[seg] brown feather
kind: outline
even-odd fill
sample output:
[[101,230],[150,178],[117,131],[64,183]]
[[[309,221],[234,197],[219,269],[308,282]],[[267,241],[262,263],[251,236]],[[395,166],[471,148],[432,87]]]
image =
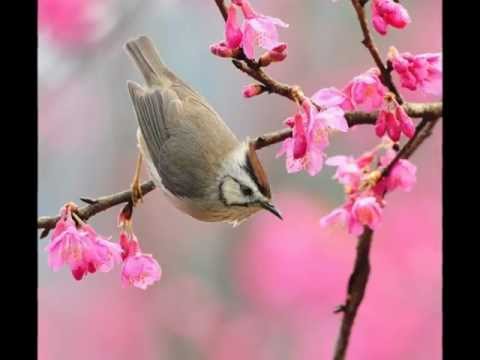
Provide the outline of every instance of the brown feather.
[[255,149],[254,144],[250,142],[249,147],[247,154],[247,164],[250,164],[252,172],[253,177],[261,193],[265,196],[270,199],[271,198],[271,194],[269,182],[265,171],[256,153]]

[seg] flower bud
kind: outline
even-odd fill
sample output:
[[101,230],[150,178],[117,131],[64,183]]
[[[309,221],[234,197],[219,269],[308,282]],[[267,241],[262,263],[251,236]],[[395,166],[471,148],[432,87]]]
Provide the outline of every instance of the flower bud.
[[260,66],[267,66],[273,62],[279,62],[284,60],[287,56],[287,44],[285,43],[281,43],[275,47],[271,50],[267,52],[260,57],[259,62]]
[[245,86],[243,92],[243,96],[247,98],[253,97],[261,94],[266,90],[265,87],[259,84],[252,84]]

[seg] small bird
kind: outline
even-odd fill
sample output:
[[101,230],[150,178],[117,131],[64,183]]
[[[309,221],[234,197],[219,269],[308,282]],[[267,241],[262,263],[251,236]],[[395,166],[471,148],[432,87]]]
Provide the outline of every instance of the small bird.
[[151,40],[146,36],[141,36],[126,43],[125,48],[142,74],[146,83],[145,88],[131,80],[127,82],[139,127],[137,131],[137,140],[140,153],[132,189],[134,204],[142,197],[138,179],[143,157],[146,162],[150,175],[156,186],[162,189],[173,205],[183,212],[199,220],[209,222],[225,222],[237,225],[261,209],[267,210],[282,220],[281,214],[271,202],[271,193],[269,183],[263,167],[256,154],[254,144],[248,140],[240,142],[217,113],[202,96],[169,70],[160,57]]

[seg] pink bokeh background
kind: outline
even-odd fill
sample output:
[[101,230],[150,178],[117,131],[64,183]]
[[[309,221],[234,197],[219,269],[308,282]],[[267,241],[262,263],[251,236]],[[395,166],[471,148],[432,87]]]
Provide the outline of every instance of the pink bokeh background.
[[[48,240],[39,240],[38,339],[38,360],[209,359],[213,360],[262,359],[331,359],[341,317],[332,312],[344,301],[347,281],[353,265],[356,240],[340,228],[321,229],[319,219],[343,201],[342,188],[332,179],[333,169],[327,168],[313,178],[304,173],[287,175],[283,159],[274,159],[278,145],[260,152],[271,182],[274,200],[286,219],[282,222],[263,212],[233,230],[229,225],[200,223],[171,207],[158,190],[151,193],[135,214],[135,230],[145,252],[153,253],[164,269],[161,281],[145,291],[121,287],[119,269],[75,282],[66,268],[54,274],[48,267],[44,248]],[[54,214],[68,200],[79,202],[79,196],[95,197],[128,188],[136,161],[135,120],[126,89],[126,79],[139,80],[139,76],[121,47],[128,38],[145,32],[154,39],[165,61],[209,100],[239,137],[251,136],[282,127],[282,121],[296,110],[290,102],[273,95],[246,100],[241,97],[242,86],[252,82],[227,61],[211,56],[207,46],[222,38],[222,21],[212,0],[152,0],[148,1],[92,0],[39,0],[39,215]],[[411,160],[418,166],[418,181],[412,192],[389,194],[382,225],[375,234],[371,253],[372,271],[366,294],[356,321],[348,353],[348,360],[441,359],[441,256],[442,252],[441,219],[441,124]],[[264,13],[279,17],[291,25],[280,36],[290,44],[288,60],[267,69],[272,76],[288,83],[300,84],[307,94],[328,86],[342,87],[352,77],[372,66],[372,60],[360,43],[361,34],[349,1],[311,0],[251,0]],[[416,53],[441,51],[441,2],[433,0],[404,2],[414,21],[403,31],[390,29],[388,37],[374,36],[383,55],[392,44],[400,50]],[[333,136],[327,154],[358,154],[378,143],[371,127],[359,127],[344,135]],[[96,217],[90,221],[100,233],[118,238],[116,224],[117,208]],[[437,99],[405,91],[403,96],[410,101],[429,101]]]

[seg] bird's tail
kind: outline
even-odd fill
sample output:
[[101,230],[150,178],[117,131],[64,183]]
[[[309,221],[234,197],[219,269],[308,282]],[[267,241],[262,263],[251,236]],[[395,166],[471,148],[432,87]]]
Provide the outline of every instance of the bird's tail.
[[146,82],[149,86],[156,85],[163,87],[169,83],[170,81],[169,77],[172,75],[166,66],[162,61],[158,52],[149,37],[145,36],[140,36],[135,39],[130,40],[124,45],[127,52],[131,57],[141,72]]

